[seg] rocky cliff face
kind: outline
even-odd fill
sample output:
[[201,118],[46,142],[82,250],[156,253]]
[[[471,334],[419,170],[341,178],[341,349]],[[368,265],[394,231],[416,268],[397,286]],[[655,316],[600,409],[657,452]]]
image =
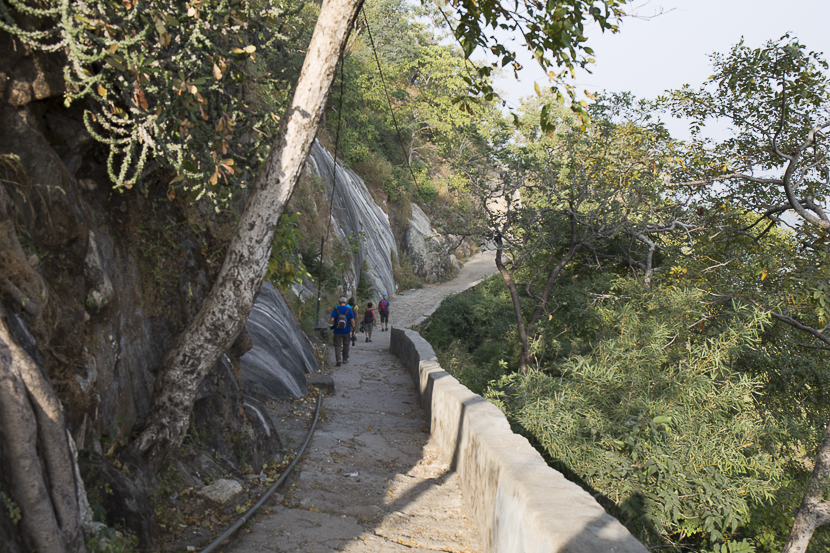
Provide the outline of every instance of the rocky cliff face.
[[[210,218],[210,213],[148,193],[146,197],[134,191],[115,193],[108,188],[103,166],[96,164],[96,152],[89,141],[60,142],[53,148],[51,138],[84,134],[83,125],[62,112],[38,118],[31,106],[0,109],[0,153],[20,160],[20,173],[5,175],[13,185],[0,189],[3,237],[0,273],[10,284],[0,297],[32,332],[42,359],[66,406],[71,431],[80,447],[96,445],[103,435],[107,440],[127,436],[148,411],[155,373],[168,347],[198,309],[209,288],[218,263],[209,259],[224,246],[222,238],[212,234],[229,222]],[[269,386],[274,398],[303,393],[304,374],[317,369],[306,340],[281,297],[267,284],[249,323],[256,356],[270,347],[271,373],[279,384]],[[233,378],[226,365],[233,362],[228,356],[214,371],[222,381]],[[33,298],[39,309],[35,317],[14,298]],[[245,391],[244,381],[241,389],[236,381],[216,385]],[[212,394],[208,383],[202,390],[202,398]]]
[[272,399],[286,399],[299,397],[307,393],[306,375],[319,370],[319,365],[313,355],[310,342],[299,328],[281,294],[267,281],[261,289],[247,323],[247,329],[252,341],[252,348],[243,355],[241,359],[244,387],[248,394],[265,401]]
[[[66,412],[68,431],[83,454],[82,468],[89,490],[130,489],[135,497],[117,504],[103,491],[94,498],[114,522],[120,519],[142,540],[142,547],[151,549],[159,531],[145,496],[153,477],[134,483],[108,459],[129,441],[148,413],[155,375],[166,352],[206,298],[228,242],[234,217],[218,215],[209,207],[166,197],[167,175],[152,175],[136,189],[116,192],[108,181],[106,149],[94,142],[82,123],[82,106],[64,107],[46,61],[16,54],[0,64],[0,209],[0,303],[10,314],[15,334],[48,374]],[[301,396],[307,391],[305,375],[318,369],[311,348],[280,294],[265,284],[249,320],[246,332],[206,377],[194,406],[193,427],[186,451],[171,463],[185,482],[195,485],[247,463],[257,473],[263,464],[279,454],[279,436],[260,401]],[[376,294],[396,292],[390,256],[399,254],[387,214],[375,203],[360,176],[333,163],[331,155],[315,142],[307,167],[331,188],[334,173],[333,230],[350,243],[353,263],[346,280],[355,287],[363,273]],[[424,214],[417,209],[407,247],[426,277],[440,279],[445,273],[430,267],[446,262],[432,256],[433,233]],[[0,519],[0,542],[20,544],[14,525],[7,524]],[[9,490],[0,470],[0,492]]]
[[[335,173],[333,207],[333,228],[338,237],[347,239],[351,245],[353,254],[352,274],[347,277],[347,282],[359,283],[363,262],[366,262],[366,277],[377,295],[384,293],[393,295],[397,289],[392,270],[391,255],[397,255],[397,247],[387,214],[375,203],[363,181],[358,175],[338,164]],[[308,161],[308,169],[326,181],[327,194],[331,194],[334,161],[330,153],[315,140]],[[325,200],[327,206],[328,196]]]
[[[155,374],[166,351],[208,293],[233,221],[191,204],[170,201],[151,178],[142,191],[115,192],[107,182],[104,152],[88,137],[77,112],[49,99],[16,107],[0,103],[0,173],[0,302],[13,317],[18,341],[29,342],[62,403],[69,432],[80,449],[99,455],[117,451],[141,424],[149,409]],[[219,476],[244,461],[255,470],[278,454],[280,439],[258,402],[246,394],[235,354],[229,351],[205,379],[194,409],[192,463],[180,465],[181,471],[196,479]],[[144,542],[154,539],[154,511],[127,512],[103,505],[113,520],[122,519]],[[127,478],[121,470],[106,472],[117,478]],[[0,490],[8,493],[7,483],[0,476]],[[116,488],[116,482],[99,484]]]
[[431,284],[451,277],[461,268],[461,263],[453,253],[447,253],[444,240],[431,226],[430,220],[417,204],[413,204],[411,217],[403,238],[401,250],[411,259],[413,266],[413,271]]

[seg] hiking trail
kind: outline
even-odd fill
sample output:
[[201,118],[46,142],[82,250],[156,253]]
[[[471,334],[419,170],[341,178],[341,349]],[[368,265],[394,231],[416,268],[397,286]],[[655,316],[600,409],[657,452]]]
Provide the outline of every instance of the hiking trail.
[[[430,440],[429,425],[419,404],[416,389],[405,367],[389,351],[390,333],[375,329],[372,343],[366,343],[362,334],[350,352],[349,363],[335,368],[330,348],[328,372],[335,380],[335,395],[324,397],[320,422],[301,463],[259,516],[220,549],[228,553],[267,552],[322,553],[336,551],[363,553],[415,553],[442,552],[473,553],[481,550],[477,527],[466,516],[456,474],[449,471],[448,460],[439,457],[437,446]],[[472,257],[454,280],[403,292],[390,299],[390,327],[408,327],[432,312],[446,295],[464,290],[495,270],[494,252],[483,252]],[[289,450],[295,450],[303,440],[314,414],[314,398],[275,404],[270,412]]]

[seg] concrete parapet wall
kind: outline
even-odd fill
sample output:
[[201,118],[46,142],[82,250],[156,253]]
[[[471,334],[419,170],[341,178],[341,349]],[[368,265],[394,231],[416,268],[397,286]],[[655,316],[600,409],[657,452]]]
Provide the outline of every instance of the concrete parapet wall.
[[430,419],[431,432],[460,478],[465,503],[483,538],[484,552],[492,553],[646,553],[647,549],[610,515],[584,490],[547,465],[541,456],[524,437],[513,433],[505,416],[499,409],[461,384],[441,368],[431,345],[413,330],[392,328],[391,351],[405,364],[419,389],[422,405]]

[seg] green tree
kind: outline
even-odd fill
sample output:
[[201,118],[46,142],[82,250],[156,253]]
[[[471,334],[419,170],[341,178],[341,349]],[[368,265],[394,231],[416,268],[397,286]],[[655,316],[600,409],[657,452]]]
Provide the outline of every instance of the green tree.
[[[276,134],[280,117],[267,116],[268,112],[280,113],[288,103],[292,79],[303,60],[291,43],[303,43],[315,16],[314,9],[300,2],[293,5],[274,0],[223,0],[205,3],[152,0],[48,3],[46,8],[36,9],[19,2],[0,3],[0,26],[31,48],[65,51],[66,105],[83,102],[85,123],[90,134],[109,147],[107,167],[115,188],[132,188],[154,170],[165,169],[171,197],[185,190],[197,199],[206,196],[219,203],[236,194],[254,177],[246,168],[260,166],[267,143]],[[39,19],[54,18],[56,25],[43,31],[25,31],[14,19],[27,16]]]
[[[580,259],[584,265],[625,265],[639,271],[648,287],[653,277],[662,235],[691,232],[694,228],[683,221],[683,204],[664,201],[659,192],[664,181],[664,155],[659,145],[666,135],[660,126],[634,120],[629,116],[641,112],[631,107],[631,98],[622,97],[595,106],[596,117],[586,132],[581,129],[581,122],[563,106],[557,113],[556,132],[547,134],[539,120],[539,111],[545,109],[545,97],[526,105],[519,133],[492,153],[494,170],[479,172],[472,182],[476,204],[485,215],[477,231],[496,245],[496,265],[511,293],[522,351],[518,367],[523,373],[529,369],[529,343],[532,330],[547,312],[547,305],[556,282],[568,265]],[[526,324],[523,314],[520,286],[534,306]],[[623,116],[615,123],[602,117],[611,110]]]
[[[510,4],[494,0],[456,0],[450,3],[456,10],[459,20],[454,32],[468,58],[476,48],[491,52],[499,61],[477,67],[475,78],[468,77],[471,91],[476,96],[481,95],[488,100],[495,99],[495,93],[488,80],[494,68],[510,66],[516,71],[521,68],[514,51],[495,36],[496,30],[523,37],[525,45],[552,82],[551,96],[561,103],[568,96],[580,119],[586,119],[585,102],[574,102],[574,85],[567,78],[593,62],[593,51],[586,43],[585,24],[595,24],[602,30],[616,32],[619,19],[624,15],[625,0],[604,0],[597,2],[586,2],[582,0],[556,0],[544,3],[533,0],[524,0]],[[540,112],[542,131],[549,132],[555,128],[555,102],[547,102]]]
[[[260,20],[267,22],[260,32],[271,37],[270,3],[247,2],[167,3],[154,0],[89,2],[58,0],[36,8],[18,0],[0,2],[1,29],[34,48],[56,51],[68,49],[71,62],[66,67],[69,95],[79,92],[92,100],[96,94],[103,100],[88,119],[97,137],[111,145],[110,170],[115,185],[129,185],[151,158],[176,169],[178,176],[207,191],[238,172],[224,150],[227,132],[247,124],[224,108],[229,96],[247,101],[244,86],[232,86],[225,91],[220,83],[229,81],[227,64],[237,63],[248,68],[235,73],[242,80],[259,70],[268,78],[267,68],[255,69],[257,48],[246,32]],[[295,88],[275,131],[267,133],[268,154],[257,168],[248,199],[213,287],[203,306],[166,354],[156,378],[150,410],[143,430],[132,445],[156,471],[183,440],[199,385],[206,374],[241,331],[267,271],[276,228],[297,183],[326,104],[335,69],[362,4],[362,0],[328,0],[322,4]],[[478,3],[464,0],[454,4],[461,22],[456,31],[468,57],[477,44],[491,47],[506,65],[516,58],[507,49],[485,33],[486,28],[505,27],[521,30],[527,45],[546,68],[553,60],[573,69],[588,62],[583,30],[585,21],[597,21],[603,29],[610,28],[620,12],[621,0],[560,0],[546,4],[528,3],[513,10],[495,0]],[[211,122],[211,126],[199,124],[205,134],[195,137],[212,147],[195,150],[195,155],[204,155],[203,162],[190,166],[183,146],[193,139],[192,116]],[[170,102],[192,118],[158,120],[166,108],[152,96],[171,93]],[[200,17],[212,9],[217,18],[208,24],[222,35],[207,41],[207,25]],[[195,42],[205,41],[186,56],[174,49]],[[492,99],[492,90],[469,81],[473,89]],[[26,18],[41,19],[44,30],[31,30]],[[216,102],[206,100],[202,90],[216,86]],[[178,32],[183,22],[193,23],[193,33]],[[490,68],[479,68],[479,76],[489,76]],[[177,65],[189,70],[177,74]]]
[[[743,294],[752,298],[777,320],[805,333],[804,348],[825,348],[830,342],[827,323],[830,301],[828,283],[830,254],[826,246],[830,224],[827,214],[828,151],[825,136],[830,123],[830,101],[826,61],[787,34],[778,41],[772,41],[759,48],[751,48],[740,42],[726,55],[713,55],[714,75],[698,90],[687,86],[660,99],[678,115],[691,118],[694,136],[673,172],[674,185],[696,191],[700,214],[728,214],[714,219],[721,226],[713,235],[749,236],[758,251],[763,250],[777,228],[784,227],[792,237],[789,252],[773,247],[754,257],[760,282],[774,274],[762,295],[743,285]],[[828,425],[814,465],[812,475],[784,551],[788,553],[805,551],[815,528],[830,522],[830,503],[823,501],[823,491],[830,476],[830,429]],[[735,136],[719,142],[703,139],[701,131],[708,117],[730,121]],[[742,274],[742,282],[748,282],[748,275]]]
[[754,506],[772,497],[769,492],[784,481],[783,464],[771,444],[781,429],[755,408],[755,397],[761,387],[760,379],[734,370],[734,363],[745,353],[757,349],[768,318],[750,305],[716,304],[704,291],[665,285],[646,291],[641,283],[624,276],[590,307],[603,324],[583,352],[562,358],[525,375],[513,374],[493,383],[489,395],[508,415],[543,451],[556,467],[575,477],[600,494],[600,500],[648,546],[676,545],[678,550],[710,547],[745,538],[741,529],[752,519]]

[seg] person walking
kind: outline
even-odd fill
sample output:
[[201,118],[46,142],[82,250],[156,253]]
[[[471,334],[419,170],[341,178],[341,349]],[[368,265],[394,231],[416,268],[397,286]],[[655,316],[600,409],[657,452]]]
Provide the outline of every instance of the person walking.
[[372,342],[372,332],[375,321],[375,316],[372,302],[368,302],[367,307],[364,313],[363,323],[362,325],[364,333],[366,337],[365,342]]
[[378,309],[380,316],[380,321],[381,331],[388,331],[389,307],[389,302],[387,298],[387,294],[384,293],[381,300],[378,305]]
[[354,313],[347,303],[346,297],[339,297],[339,304],[333,311],[330,318],[330,322],[333,326],[334,344],[336,366],[341,366],[341,358],[343,363],[348,363],[349,353],[349,342],[351,338],[355,320]]
[[359,320],[358,315],[358,308],[356,304],[356,299],[353,297],[349,297],[347,304],[350,309],[352,309],[355,321],[355,323],[352,327],[351,341],[351,345],[354,346],[356,345],[356,334],[357,330],[356,325],[356,321]]

